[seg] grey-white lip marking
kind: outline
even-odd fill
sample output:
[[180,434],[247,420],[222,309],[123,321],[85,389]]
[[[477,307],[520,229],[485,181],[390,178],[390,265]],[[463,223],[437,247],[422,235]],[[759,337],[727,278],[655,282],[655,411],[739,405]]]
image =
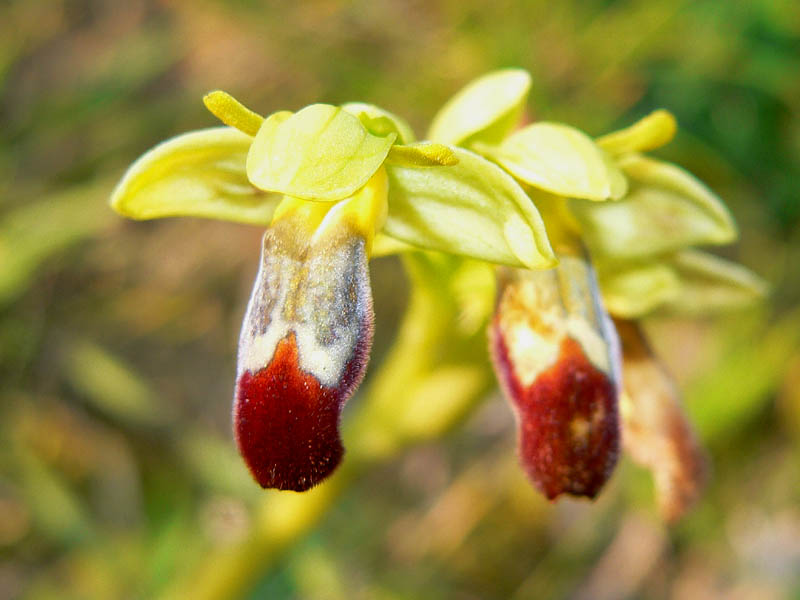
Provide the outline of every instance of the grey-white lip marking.
[[237,373],[239,377],[244,371],[256,372],[269,364],[279,341],[294,332],[297,345],[300,368],[315,377],[323,386],[335,388],[348,363],[357,351],[364,324],[372,320],[371,295],[364,238],[336,231],[317,240],[314,246],[296,239],[290,227],[270,228],[264,235],[259,270],[246,312],[240,337]]
[[579,343],[586,356],[594,366],[606,373],[619,389],[621,382],[620,349],[616,332],[603,305],[594,272],[588,260],[579,256],[559,255],[559,264],[551,270],[533,271],[503,269],[504,277],[513,281],[519,311],[525,308],[536,312],[531,318],[499,319],[510,353],[516,376],[523,385],[530,385],[539,375],[558,360],[562,341],[568,337]]

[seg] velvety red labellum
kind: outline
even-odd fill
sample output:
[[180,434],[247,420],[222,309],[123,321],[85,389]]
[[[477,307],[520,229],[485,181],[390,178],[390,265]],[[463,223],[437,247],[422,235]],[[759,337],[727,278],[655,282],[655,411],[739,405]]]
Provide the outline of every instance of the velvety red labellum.
[[236,437],[240,450],[258,483],[263,487],[299,491],[305,491],[331,474],[341,460],[344,450],[338,430],[340,412],[347,398],[345,394],[359,374],[360,364],[356,361],[351,362],[343,376],[342,386],[334,388],[322,386],[317,379],[300,368],[297,345],[294,333],[279,342],[272,360],[267,367],[255,373],[244,371],[237,383],[234,422]]
[[364,238],[343,233],[318,240],[311,246],[297,242],[289,228],[274,227],[265,234],[261,266],[245,318],[240,339],[237,382],[233,414],[235,436],[240,451],[254,477],[262,487],[304,492],[329,476],[339,463],[344,452],[339,432],[339,418],[342,407],[363,378],[372,338],[373,314]]
[[519,453],[523,468],[540,490],[551,500],[563,493],[594,498],[609,477],[617,461],[619,450],[618,418],[615,385],[608,376],[589,361],[578,343],[568,337],[563,340],[558,358],[554,364],[540,373],[531,385],[523,385],[515,375],[504,340],[495,323],[491,331],[493,355],[497,373],[507,395],[512,401],[517,412],[519,421]]
[[549,271],[505,270],[501,272],[500,293],[495,315],[490,326],[490,349],[497,377],[518,418],[520,459],[524,469],[537,487],[551,500],[563,493],[594,498],[610,476],[618,458],[620,443],[618,399],[619,345],[613,326],[601,303],[591,265],[581,256],[559,256],[559,266]]

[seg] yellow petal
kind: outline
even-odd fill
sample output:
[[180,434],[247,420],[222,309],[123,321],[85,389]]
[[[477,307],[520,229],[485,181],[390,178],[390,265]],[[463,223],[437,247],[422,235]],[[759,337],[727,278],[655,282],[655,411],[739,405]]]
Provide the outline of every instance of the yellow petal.
[[594,204],[571,200],[569,206],[582,228],[585,240],[594,256],[615,259],[637,259],[665,253],[696,244],[722,244],[730,242],[736,237],[736,229],[731,217],[721,200],[690,173],[672,164],[636,155],[629,155],[619,160],[631,184],[630,192],[623,200],[614,203]]
[[653,263],[611,264],[597,262],[598,278],[606,308],[613,316],[624,318],[637,318],[659,307],[669,300],[676,298],[680,292],[680,284],[676,273],[666,264],[654,262]]
[[665,309],[692,314],[697,314],[743,308],[763,300],[769,288],[764,281],[745,267],[710,254],[694,250],[685,250],[670,257],[669,263],[680,281],[680,293],[665,303]]
[[411,167],[420,167],[453,166],[459,162],[455,155],[448,147],[441,144],[428,142],[423,142],[410,145],[393,145],[387,157],[387,162],[392,165]]
[[627,182],[621,171],[602,149],[597,146],[591,138],[577,129],[558,123],[539,122],[524,128],[507,138],[501,145],[495,147],[475,146],[479,151],[489,156],[522,181],[543,190],[562,196],[599,201],[622,198],[627,190]]
[[343,104],[342,109],[359,118],[368,130],[375,135],[384,136],[392,132],[397,133],[397,142],[401,144],[412,144],[416,139],[413,130],[409,124],[403,119],[391,112],[374,105],[366,103],[354,102]]
[[522,112],[531,84],[530,76],[526,71],[518,69],[507,69],[489,73],[470,83],[450,99],[434,117],[428,136],[431,140],[448,144],[467,146],[474,141],[481,141],[489,143],[498,143],[514,128]]
[[310,200],[333,201],[348,197],[365,184],[383,163],[396,136],[393,132],[385,138],[371,135],[358,119],[341,108],[329,105],[316,104],[307,107],[279,122],[271,117],[265,121],[255,138],[247,158],[247,174],[250,181],[258,188]]
[[601,137],[597,139],[598,145],[610,154],[615,156],[626,153],[637,152],[644,152],[661,147],[672,140],[677,130],[677,123],[675,117],[669,112],[665,110],[657,110],[628,127]]
[[111,205],[119,214],[136,219],[148,219],[173,216],[194,216],[265,225],[269,223],[279,197],[263,193],[250,185],[245,173],[245,161],[252,138],[232,128],[220,127],[183,134],[162,143],[147,152],[130,167],[112,193]]
[[607,307],[614,316],[625,318],[637,318],[657,309],[686,314],[703,314],[747,307],[763,299],[767,292],[767,286],[763,280],[744,267],[710,254],[691,249],[654,258],[648,262],[615,263],[601,260],[597,264],[599,281]]
[[533,268],[549,268],[555,264],[555,258],[547,237],[542,220],[532,201],[512,178],[500,168],[472,152],[456,147],[450,147],[459,163],[445,168],[411,168],[386,164],[389,177],[389,213],[384,233],[417,247],[457,254],[491,262]]
[[252,111],[243,105],[230,95],[220,90],[216,90],[206,95],[203,99],[204,104],[208,110],[225,124],[235,128],[250,136],[255,136],[264,120],[262,116]]

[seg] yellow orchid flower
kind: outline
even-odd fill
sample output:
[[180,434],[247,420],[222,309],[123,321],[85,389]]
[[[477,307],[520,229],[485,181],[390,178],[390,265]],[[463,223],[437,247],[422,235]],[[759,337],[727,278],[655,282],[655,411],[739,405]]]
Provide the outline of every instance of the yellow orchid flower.
[[634,458],[654,470],[662,511],[669,518],[677,518],[699,493],[703,471],[702,454],[667,374],[658,364],[637,326],[630,321],[656,309],[698,312],[746,305],[764,294],[764,283],[744,268],[689,248],[694,245],[727,243],[736,238],[736,229],[724,204],[698,180],[679,167],[640,154],[668,143],[676,132],[676,121],[668,111],[658,110],[632,126],[596,140],[569,125],[539,121],[517,129],[531,83],[528,73],[512,68],[480,77],[455,95],[435,117],[428,136],[433,140],[460,144],[497,163],[519,181],[543,215],[559,264],[551,271],[500,268],[496,311],[490,327],[490,348],[498,378],[519,419],[519,457],[528,475],[549,499],[564,493],[594,497],[609,477],[616,462],[622,437]]
[[260,267],[240,336],[234,411],[234,429],[238,446],[253,475],[262,486],[303,491],[325,479],[339,463],[344,452],[339,435],[339,416],[343,405],[363,379],[372,338],[373,311],[367,266],[378,234],[388,236],[381,246],[426,248],[523,268],[547,268],[555,263],[540,214],[513,178],[491,162],[460,147],[414,142],[412,129],[395,115],[368,104],[329,105],[313,104],[294,113],[283,110],[264,119],[221,91],[205,96],[206,106],[228,126],[184,134],[155,147],[134,163],[112,194],[111,204],[120,214],[139,219],[181,215],[218,218],[266,226]]
[[[536,122],[515,132],[531,83],[527,72],[511,68],[477,79],[448,102],[434,118],[427,141],[417,142],[409,125],[392,113],[370,104],[310,105],[296,112],[280,111],[263,118],[221,91],[205,96],[206,105],[226,126],[183,134],[154,147],[133,164],[113,192],[111,204],[120,214],[137,219],[182,216],[215,218],[266,226],[259,270],[241,331],[233,412],[236,442],[255,479],[263,486],[303,491],[325,479],[342,459],[339,413],[364,376],[372,337],[372,304],[367,263],[372,256],[402,252],[413,256],[451,254],[442,273],[465,331],[475,332],[489,319],[490,346],[497,377],[520,418],[520,458],[531,479],[551,499],[562,493],[594,497],[613,471],[620,445],[620,421],[639,424],[639,439],[672,441],[660,418],[637,419],[637,391],[622,381],[618,332],[609,315],[631,319],[656,308],[693,308],[705,296],[717,307],[755,298],[761,291],[759,279],[743,270],[688,249],[688,245],[729,242],[736,232],[721,202],[684,170],[639,155],[671,139],[675,126],[668,113],[659,112],[628,129],[596,140],[565,124]],[[649,413],[682,416],[675,398],[668,409]],[[663,467],[644,453],[633,451],[656,470]],[[491,267],[496,266],[499,286],[491,285]],[[655,376],[650,368],[639,379]]]

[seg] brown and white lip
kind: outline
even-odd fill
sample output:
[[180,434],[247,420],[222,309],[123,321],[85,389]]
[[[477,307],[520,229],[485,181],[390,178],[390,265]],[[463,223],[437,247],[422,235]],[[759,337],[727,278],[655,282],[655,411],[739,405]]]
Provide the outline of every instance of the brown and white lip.
[[233,413],[234,433],[240,452],[257,482],[263,487],[304,492],[328,477],[341,461],[344,451],[339,431],[340,410],[364,377],[373,335],[373,310],[364,238],[345,230],[332,231],[311,244],[297,239],[290,223],[280,223],[268,230],[264,236],[261,263],[241,331]]
[[618,458],[620,446],[618,398],[620,384],[618,343],[613,326],[601,302],[592,268],[582,256],[562,255],[558,267],[547,271],[502,270],[497,307],[489,332],[491,354],[498,379],[517,416],[520,460],[525,471],[537,487],[551,500],[565,494],[594,498],[611,475]]

